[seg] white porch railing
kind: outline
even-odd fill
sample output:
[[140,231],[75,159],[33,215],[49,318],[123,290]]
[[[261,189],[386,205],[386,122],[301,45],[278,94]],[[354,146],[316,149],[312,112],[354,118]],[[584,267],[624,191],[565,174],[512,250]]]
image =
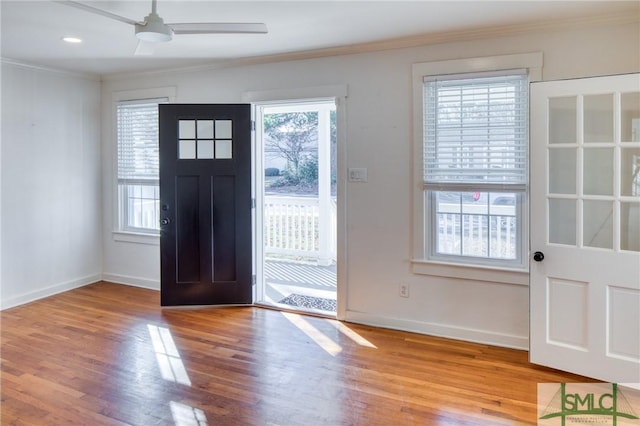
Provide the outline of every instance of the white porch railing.
[[506,259],[516,259],[516,238],[515,234],[516,224],[516,217],[508,215],[473,215],[444,213],[438,215],[438,243],[437,251],[442,254],[449,254]]
[[[312,259],[321,264],[326,264],[336,260],[336,200],[332,199],[329,211],[321,212],[318,198],[289,196],[275,196],[267,195],[264,199],[264,249],[266,255],[275,254],[304,257]],[[326,215],[331,219],[327,221],[320,221],[321,215]],[[323,239],[328,239],[323,245]],[[324,251],[320,249],[326,247]]]

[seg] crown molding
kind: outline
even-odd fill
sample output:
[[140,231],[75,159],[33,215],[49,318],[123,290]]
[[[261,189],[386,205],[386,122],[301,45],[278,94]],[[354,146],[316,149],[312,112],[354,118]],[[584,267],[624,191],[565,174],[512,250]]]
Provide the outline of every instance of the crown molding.
[[525,34],[545,32],[555,32],[616,25],[636,24],[640,25],[640,11],[636,14],[630,13],[619,13],[604,15],[572,18],[532,23],[518,23],[506,25],[487,27],[479,27],[456,31],[449,31],[434,33],[427,33],[419,35],[372,42],[278,54],[251,57],[229,60],[220,60],[207,64],[187,67],[171,68],[163,70],[106,74],[101,77],[105,81],[110,81],[151,76],[188,73],[244,66],[322,58],[326,57],[350,55],[424,46],[521,35]]
[[532,33],[570,30],[613,25],[622,25],[634,23],[640,24],[640,14],[634,15],[617,13],[617,14],[566,19],[535,23],[524,23],[490,27],[479,27],[470,29],[426,34],[352,45],[267,56],[242,59],[235,62],[245,64],[264,62],[278,62],[292,60],[312,59],[321,57],[347,55],[441,44],[504,37]]
[[87,80],[101,82],[101,76],[96,74],[76,72],[72,71],[64,70],[32,63],[27,62],[5,57],[0,57],[0,63],[13,66],[39,71],[58,74],[71,77],[80,78]]

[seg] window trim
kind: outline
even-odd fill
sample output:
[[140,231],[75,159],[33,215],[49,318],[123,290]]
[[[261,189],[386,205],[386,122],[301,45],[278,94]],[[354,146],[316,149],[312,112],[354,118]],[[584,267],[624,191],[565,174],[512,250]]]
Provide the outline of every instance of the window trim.
[[[412,65],[413,113],[413,169],[412,244],[412,273],[488,281],[503,282],[497,276],[504,275],[506,281],[512,280],[514,284],[523,284],[522,279],[518,279],[519,273],[528,273],[528,190],[526,190],[520,207],[521,211],[521,263],[499,262],[473,262],[466,258],[457,259],[450,257],[444,258],[429,258],[430,244],[424,236],[431,225],[430,216],[425,198],[426,194],[423,175],[423,84],[425,76],[466,74],[514,69],[528,69],[529,83],[542,80],[543,52],[528,53],[417,63]],[[469,271],[474,271],[470,276]]]
[[176,99],[176,87],[161,87],[155,88],[133,90],[117,91],[112,92],[111,112],[112,118],[112,133],[111,140],[113,141],[112,150],[112,165],[111,169],[112,175],[112,237],[114,241],[136,243],[154,245],[158,245],[159,237],[159,232],[145,232],[141,230],[128,230],[121,226],[121,210],[120,206],[121,198],[119,194],[118,175],[118,151],[117,118],[117,107],[118,103],[123,102],[143,100],[152,100],[162,98],[167,98],[169,103],[174,103]]

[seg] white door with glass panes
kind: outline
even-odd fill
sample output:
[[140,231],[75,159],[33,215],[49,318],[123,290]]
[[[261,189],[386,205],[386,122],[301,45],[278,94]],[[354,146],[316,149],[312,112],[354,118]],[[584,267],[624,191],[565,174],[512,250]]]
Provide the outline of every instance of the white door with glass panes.
[[537,83],[531,84],[530,195],[531,214],[530,293],[530,362],[612,382],[640,383],[640,74],[615,76]]

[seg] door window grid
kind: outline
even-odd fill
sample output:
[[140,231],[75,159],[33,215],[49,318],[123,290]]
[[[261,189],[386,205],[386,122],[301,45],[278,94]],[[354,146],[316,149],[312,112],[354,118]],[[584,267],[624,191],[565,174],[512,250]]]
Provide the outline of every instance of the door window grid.
[[178,129],[178,158],[182,160],[195,159],[233,159],[232,120],[179,120]]
[[[640,100],[640,93],[611,93],[595,95],[549,98],[548,164],[549,169],[547,214],[549,223],[548,238],[549,243],[612,250],[640,251],[640,103],[633,104],[633,100]],[[574,131],[561,122],[558,116],[566,117],[568,123],[577,123]]]

